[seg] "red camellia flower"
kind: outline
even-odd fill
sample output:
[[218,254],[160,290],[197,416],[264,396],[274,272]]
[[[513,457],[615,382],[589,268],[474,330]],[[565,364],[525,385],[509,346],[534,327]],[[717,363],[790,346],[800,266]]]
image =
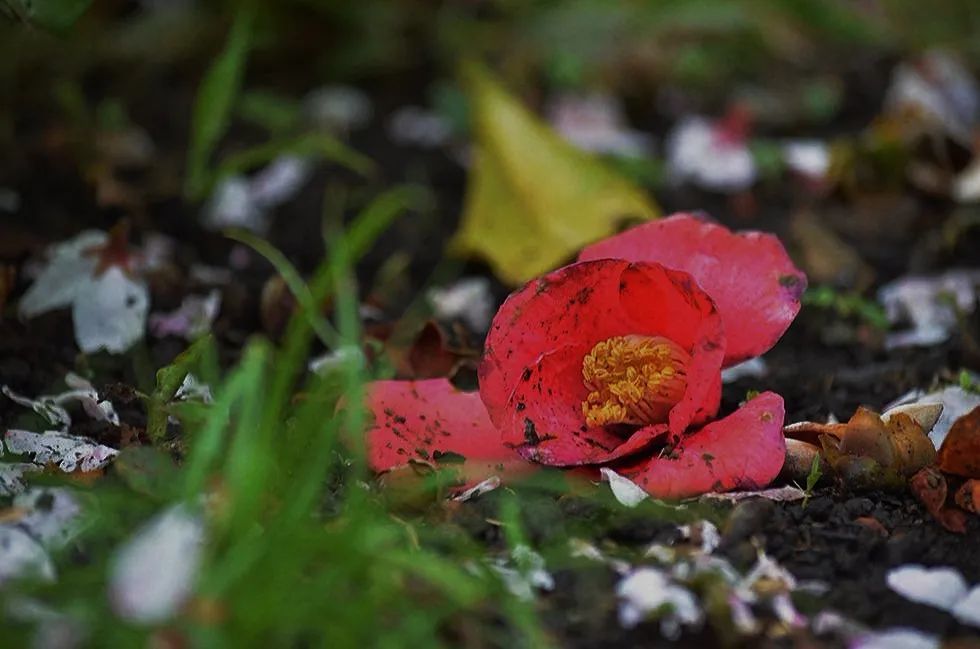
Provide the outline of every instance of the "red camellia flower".
[[725,418],[718,419],[722,368],[765,352],[779,339],[795,316],[806,281],[774,236],[757,233],[734,234],[724,228],[684,214],[642,225],[584,249],[579,261],[529,283],[508,298],[493,319],[480,369],[480,394],[485,413],[472,395],[455,391],[446,381],[377,383],[369,391],[369,404],[377,420],[369,435],[370,461],[380,471],[436,450],[455,452],[475,462],[492,462],[502,469],[514,466],[515,452],[528,461],[555,466],[611,465],[657,497],[681,497],[713,490],[762,487],[780,471],[785,455],[782,398],[772,393],[762,393]]

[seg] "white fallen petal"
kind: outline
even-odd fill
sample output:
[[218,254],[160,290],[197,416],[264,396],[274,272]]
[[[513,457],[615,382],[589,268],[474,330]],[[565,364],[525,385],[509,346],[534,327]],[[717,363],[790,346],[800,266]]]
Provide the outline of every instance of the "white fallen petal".
[[363,352],[358,346],[346,346],[333,350],[329,351],[316,358],[312,359],[308,362],[308,370],[313,373],[320,374],[336,371],[352,363],[364,363],[364,357]]
[[184,378],[181,385],[176,392],[173,399],[175,401],[199,401],[206,404],[213,403],[213,397],[211,389],[208,384],[200,382],[194,374],[188,373]]
[[896,69],[885,99],[885,111],[907,119],[916,120],[929,127],[939,130],[965,145],[969,145],[980,111],[980,89],[970,73],[956,59],[941,51],[929,51],[917,61],[900,64]]
[[0,527],[0,585],[14,578],[33,578],[52,582],[55,578],[55,568],[47,552],[41,544],[27,532],[16,525],[4,522]]
[[704,614],[693,594],[687,589],[672,582],[666,573],[655,568],[643,567],[634,571],[619,581],[616,588],[616,594],[619,600],[618,614],[620,623],[624,628],[632,628],[655,614],[661,620],[661,631],[669,639],[678,637],[683,626],[699,628],[704,619]]
[[743,578],[738,585],[739,590],[744,592],[751,591],[761,582],[766,582],[767,589],[771,589],[773,583],[781,585],[782,589],[788,592],[794,590],[797,586],[797,582],[794,576],[784,567],[761,550],[754,566]]
[[149,300],[146,284],[130,279],[122,269],[114,266],[109,268],[98,277],[91,280],[79,289],[73,305],[73,318],[76,341],[83,352],[90,353],[103,349],[112,353],[123,353],[144,336]]
[[61,406],[50,396],[44,396],[34,399],[16,393],[4,384],[0,388],[0,392],[19,405],[29,408],[42,417],[50,424],[65,431],[71,424],[71,417],[65,408]]
[[[0,496],[10,496],[23,492],[26,487],[23,478],[26,473],[39,472],[44,468],[34,463],[0,463]],[[0,455],[2,455],[2,445],[0,445]]]
[[214,230],[221,230],[226,228],[239,227],[260,234],[265,234],[269,226],[269,216],[255,201],[252,195],[249,180],[243,176],[236,176],[226,178],[219,182],[204,208],[204,226]]
[[721,374],[722,382],[726,384],[731,383],[743,378],[764,378],[768,373],[768,366],[762,357],[756,357],[722,370]]
[[721,542],[721,536],[717,527],[712,522],[704,520],[690,524],[682,525],[678,528],[683,538],[689,540],[699,543],[699,551],[704,555],[711,555]]
[[672,178],[677,182],[689,181],[705,189],[728,193],[735,193],[746,189],[754,183],[757,175],[755,163],[749,150],[743,141],[729,141],[720,135],[714,124],[701,117],[691,117],[682,121],[671,134],[667,143],[667,153],[668,169]]
[[491,567],[501,578],[507,588],[515,597],[527,601],[533,600],[535,590],[539,589],[548,591],[553,590],[555,585],[553,577],[546,569],[543,557],[532,549],[524,545],[518,545],[512,551],[509,559],[498,559],[491,563]]
[[448,287],[430,289],[427,297],[433,308],[436,317],[443,319],[462,319],[474,332],[486,332],[495,309],[495,303],[491,291],[490,281],[483,277],[462,278]]
[[651,140],[650,136],[628,128],[622,108],[618,100],[611,95],[593,94],[584,96],[564,94],[551,102],[547,111],[549,121],[553,128],[567,140],[579,148],[589,152],[627,156],[642,156],[651,149]]
[[472,487],[454,496],[452,500],[458,502],[465,502],[486,493],[494,490],[500,486],[501,482],[499,477],[495,476],[491,476]]
[[365,93],[351,86],[334,85],[318,88],[310,92],[303,100],[304,110],[308,119],[316,125],[333,132],[344,133],[366,125],[372,116],[373,110],[371,100]]
[[830,167],[830,150],[826,143],[818,140],[795,140],[784,143],[782,149],[784,160],[788,168],[801,175],[810,178],[820,180],[825,178]]
[[938,649],[942,646],[940,639],[935,636],[913,629],[897,628],[884,631],[867,633],[858,637],[850,644],[849,649]]
[[929,568],[919,565],[906,565],[889,571],[886,577],[886,583],[893,591],[914,602],[931,606],[949,611],[967,595],[967,585],[963,577],[957,570],[950,568]]
[[448,144],[453,134],[452,126],[445,118],[434,112],[415,106],[407,106],[398,109],[390,117],[387,124],[387,131],[390,138],[397,144],[415,146],[423,148],[436,148]]
[[68,488],[32,488],[16,496],[13,501],[13,506],[25,512],[17,519],[17,524],[47,548],[64,546],[77,532],[77,521],[81,508],[77,500]]
[[972,203],[980,201],[980,157],[977,157],[964,169],[955,178],[953,185],[953,196],[958,202],[965,203]]
[[113,611],[124,620],[139,624],[156,624],[171,618],[192,594],[203,553],[205,530],[201,518],[183,506],[174,506],[157,515],[135,533],[118,551],[110,567],[109,584],[109,598]]
[[583,558],[607,565],[616,572],[621,575],[627,574],[631,568],[630,564],[624,560],[606,556],[600,549],[593,544],[580,538],[571,538],[569,541],[570,557],[574,557]]
[[71,472],[78,470],[86,472],[93,471],[103,467],[118,454],[117,450],[96,443],[87,438],[68,435],[55,431],[40,433],[23,430],[10,429],[6,431],[3,442],[10,453],[30,455],[36,464],[56,464],[62,471]]
[[636,507],[641,502],[649,498],[649,494],[635,483],[627,478],[620,475],[611,469],[605,468],[601,468],[600,473],[603,479],[609,483],[614,496],[619,503],[630,508]]
[[92,275],[98,263],[97,257],[86,252],[105,243],[108,235],[99,231],[90,230],[83,232],[69,240],[52,246],[48,253],[48,261],[19,302],[18,313],[21,318],[31,318],[51,310],[71,306],[79,289]]
[[220,310],[221,300],[221,293],[218,289],[214,289],[206,295],[189,295],[184,298],[178,308],[168,313],[156,313],[151,315],[149,321],[150,330],[155,337],[175,336],[182,337],[188,340],[194,340],[210,332],[212,325]]
[[312,175],[314,167],[308,159],[296,156],[279,156],[249,179],[249,194],[251,199],[259,209],[270,209],[278,206],[286,202],[295,196]]
[[[957,324],[956,310],[970,314],[977,306],[977,288],[980,284],[980,271],[971,269],[954,269],[936,276],[906,276],[888,283],[879,290],[877,296],[890,322],[909,321],[911,325],[911,330],[889,334],[885,347],[894,348],[912,345],[929,346],[945,341]],[[950,302],[951,298],[956,308]]]
[[962,623],[980,628],[980,585],[973,588],[967,595],[957,602],[951,611],[952,615]]

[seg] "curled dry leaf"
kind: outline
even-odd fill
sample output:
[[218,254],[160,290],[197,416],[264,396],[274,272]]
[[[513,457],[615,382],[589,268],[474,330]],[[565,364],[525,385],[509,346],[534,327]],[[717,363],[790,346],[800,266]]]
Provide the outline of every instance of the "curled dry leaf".
[[[936,418],[935,408],[907,409],[903,412],[892,410],[887,413],[887,418],[863,407],[858,409],[847,423],[821,424],[814,422],[802,422],[788,426],[783,430],[787,436],[812,444],[819,443],[832,471],[846,484],[852,487],[902,487],[909,476],[934,462],[936,455],[934,447],[921,423],[928,423]],[[806,447],[794,444],[794,451],[801,456]]]
[[978,407],[956,420],[943,442],[938,454],[938,467],[945,472],[969,478],[980,478],[980,407]]
[[957,533],[965,533],[966,516],[963,512],[954,508],[946,507],[945,503],[947,498],[948,488],[945,476],[934,467],[924,467],[911,478],[909,485],[912,492],[919,500],[930,514],[947,530]]
[[980,479],[972,479],[965,482],[957,491],[954,497],[956,504],[962,508],[975,514],[980,514]]

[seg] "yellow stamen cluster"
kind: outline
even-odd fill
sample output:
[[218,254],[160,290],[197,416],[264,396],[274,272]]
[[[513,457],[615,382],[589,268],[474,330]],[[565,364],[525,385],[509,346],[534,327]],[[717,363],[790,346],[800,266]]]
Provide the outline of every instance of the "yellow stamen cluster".
[[682,398],[687,385],[686,369],[691,357],[684,349],[667,338],[635,335],[611,337],[596,344],[583,360],[583,377],[585,386],[590,392],[581,407],[589,427],[617,424],[645,425],[665,422],[670,409]]

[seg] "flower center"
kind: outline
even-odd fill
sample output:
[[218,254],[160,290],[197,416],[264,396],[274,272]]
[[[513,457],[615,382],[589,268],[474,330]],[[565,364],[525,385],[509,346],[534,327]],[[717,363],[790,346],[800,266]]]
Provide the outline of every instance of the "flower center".
[[582,370],[585,387],[591,392],[582,404],[582,411],[590,427],[618,424],[646,425],[665,422],[670,410],[682,398],[687,386],[686,369],[690,360],[689,353],[668,338],[654,336],[629,335],[609,338],[596,344],[583,360]]

